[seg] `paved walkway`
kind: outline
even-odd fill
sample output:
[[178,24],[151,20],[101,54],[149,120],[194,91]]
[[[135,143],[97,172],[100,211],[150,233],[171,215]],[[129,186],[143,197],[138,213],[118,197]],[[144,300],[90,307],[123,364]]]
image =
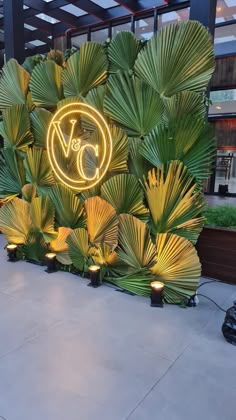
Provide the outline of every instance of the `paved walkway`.
[[[66,273],[46,274],[43,268],[22,262],[8,264],[3,248],[3,237],[0,238],[0,417],[9,420],[197,420],[236,420],[236,348],[225,341],[221,334],[221,325],[225,315],[203,298],[197,308],[185,309],[167,305],[162,309],[150,307],[148,299],[126,295],[105,286],[95,289],[87,288],[87,281]],[[230,306],[236,297],[236,287],[228,285],[214,284],[204,288],[204,292],[226,308]]]

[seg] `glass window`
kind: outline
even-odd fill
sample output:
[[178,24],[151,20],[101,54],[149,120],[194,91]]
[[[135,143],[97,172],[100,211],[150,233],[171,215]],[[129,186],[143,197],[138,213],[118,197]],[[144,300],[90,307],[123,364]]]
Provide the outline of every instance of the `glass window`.
[[236,193],[236,118],[227,118],[225,119],[220,119],[212,122],[215,130],[215,134],[217,141],[217,156],[215,170],[215,186],[214,191],[217,193],[219,189],[219,185],[227,185],[229,193]]
[[213,114],[232,113],[236,113],[236,89],[226,89],[228,90],[211,91],[210,94],[210,99],[212,103],[209,108],[209,114]]
[[108,36],[108,28],[104,28],[106,29],[101,29],[96,31],[92,31],[91,34],[91,41],[97,42],[99,43],[103,43],[107,40]]
[[215,28],[215,36],[214,43],[217,44],[229,42],[231,43],[235,43],[235,51],[236,49],[236,24],[231,24],[233,25],[229,25],[218,27]]
[[173,11],[159,15],[158,20],[158,29],[159,29],[173,23],[184,21],[189,19],[190,8],[186,8],[174,11]]
[[232,20],[236,19],[236,0],[217,0],[216,17],[216,23],[221,23]]
[[141,19],[136,21],[135,24],[135,35],[140,39],[147,40],[151,38],[153,34],[154,24],[154,17],[148,17],[150,18]]
[[72,47],[77,47],[78,49],[81,45],[82,44],[87,41],[88,35],[86,32],[85,34],[83,34],[72,37],[71,41],[72,45]]
[[112,37],[114,38],[116,34],[117,34],[122,31],[131,31],[131,23],[129,20],[129,22],[115,26],[112,27]]

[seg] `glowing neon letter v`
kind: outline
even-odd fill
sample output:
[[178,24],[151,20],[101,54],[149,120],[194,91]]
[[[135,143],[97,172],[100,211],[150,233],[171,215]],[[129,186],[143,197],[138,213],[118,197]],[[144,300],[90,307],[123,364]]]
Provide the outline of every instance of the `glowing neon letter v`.
[[72,124],[69,140],[68,144],[67,142],[66,142],[60,125],[61,123],[61,121],[57,121],[53,122],[54,127],[60,141],[65,157],[68,158],[71,147],[71,143],[73,138],[75,123],[76,125],[76,120],[70,120],[71,126]]

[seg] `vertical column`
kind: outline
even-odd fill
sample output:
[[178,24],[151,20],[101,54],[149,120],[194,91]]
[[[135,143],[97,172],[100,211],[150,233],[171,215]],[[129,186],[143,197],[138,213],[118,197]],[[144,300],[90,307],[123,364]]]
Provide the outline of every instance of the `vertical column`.
[[24,23],[23,4],[23,0],[4,0],[3,4],[4,16],[4,21],[5,43],[5,49],[6,59],[15,58],[21,63],[24,61]]
[[[201,22],[202,24],[208,28],[212,36],[212,37],[214,41],[216,11],[217,1],[218,0],[191,0],[190,3],[190,19],[193,20],[197,20]],[[213,193],[214,192],[215,182],[215,169],[209,180],[209,183],[207,188],[207,192]],[[210,89],[209,91],[208,89],[208,97],[209,95]]]
[[209,29],[209,30],[214,38],[215,26],[216,8],[217,4],[217,0],[191,0],[190,3],[190,19],[192,20],[196,20],[200,22]]

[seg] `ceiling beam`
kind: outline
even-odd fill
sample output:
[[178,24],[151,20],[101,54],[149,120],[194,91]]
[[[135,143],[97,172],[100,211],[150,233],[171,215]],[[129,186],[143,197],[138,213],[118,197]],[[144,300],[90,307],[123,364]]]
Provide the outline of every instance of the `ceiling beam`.
[[159,7],[164,5],[162,0],[116,0],[119,5],[124,7],[130,11],[128,12],[135,13],[146,10],[156,7]]

